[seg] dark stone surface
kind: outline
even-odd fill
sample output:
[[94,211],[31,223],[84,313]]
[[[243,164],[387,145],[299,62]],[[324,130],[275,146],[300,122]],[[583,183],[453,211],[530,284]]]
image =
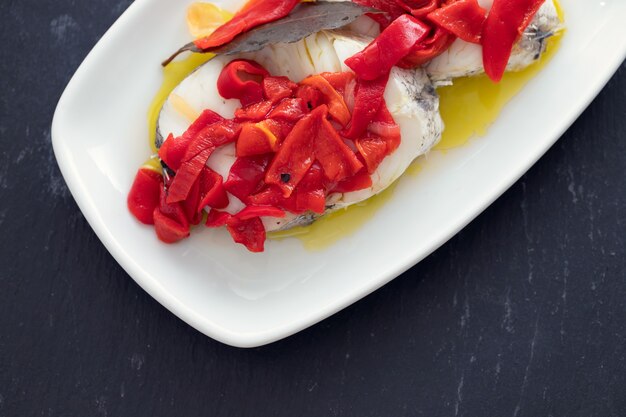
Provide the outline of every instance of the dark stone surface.
[[529,173],[472,224],[426,260],[379,291],[324,322],[283,341],[260,349],[240,350],[214,342],[184,324],[143,292],[112,259],[80,214],[59,173],[50,145],[50,123],[55,104],[74,70],[99,37],[128,5],[128,0],[59,1],[3,0],[0,4],[0,93],[0,196],[0,263],[0,416],[327,416],[603,416],[626,416],[626,82],[625,66],[555,147]]

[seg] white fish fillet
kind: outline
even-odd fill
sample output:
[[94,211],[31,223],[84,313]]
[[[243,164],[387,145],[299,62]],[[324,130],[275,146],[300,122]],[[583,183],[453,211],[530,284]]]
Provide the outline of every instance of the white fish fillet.
[[[176,107],[174,97],[181,99],[196,113],[208,108],[227,118],[233,117],[235,109],[239,107],[239,100],[227,100],[220,97],[216,90],[217,78],[225,65],[237,57],[254,60],[265,67],[271,74],[287,76],[294,81],[298,82],[310,75],[325,72],[349,71],[343,61],[365,47],[372,39],[347,32],[323,31],[310,36],[298,43],[271,45],[260,51],[237,56],[217,57],[205,64],[184,80],[173,92],[166,102],[159,117],[157,137],[165,138],[171,133],[175,136],[180,136],[192,121]],[[327,201],[327,212],[361,202],[384,190],[400,177],[415,159],[429,150],[440,140],[443,126],[439,111],[439,100],[434,88],[423,69],[409,70],[393,68],[385,94],[385,99],[390,112],[401,129],[402,138],[400,147],[385,159],[372,175],[373,185],[370,189],[350,193],[329,195]],[[236,158],[233,144],[218,149],[206,164],[225,178]],[[262,218],[267,231],[283,230],[296,226],[310,223],[318,216],[312,214],[303,216],[289,215],[285,219]],[[229,196],[231,203],[226,210],[232,214],[236,213],[245,206],[235,196]]]
[[[539,10],[521,38],[515,46],[507,67],[507,71],[517,71],[525,68],[540,58],[545,49],[545,40],[561,28],[561,23],[553,0],[546,0]],[[457,39],[448,50],[427,64],[426,69],[431,79],[437,84],[447,84],[454,78],[475,75],[484,73],[482,58],[482,46],[470,43]],[[493,0],[478,0],[482,7],[490,9]]]

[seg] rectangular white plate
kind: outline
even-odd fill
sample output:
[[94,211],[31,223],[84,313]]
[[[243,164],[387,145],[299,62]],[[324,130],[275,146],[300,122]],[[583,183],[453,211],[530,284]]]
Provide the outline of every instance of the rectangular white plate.
[[393,197],[365,226],[322,252],[308,252],[298,240],[270,241],[264,254],[251,254],[231,243],[225,232],[195,233],[191,239],[172,247],[159,243],[152,228],[139,225],[127,212],[126,197],[135,173],[148,155],[146,113],[151,99],[161,83],[161,60],[188,40],[184,22],[187,1],[136,0],[103,37],[76,72],[58,104],[52,127],[53,146],[61,171],[82,212],[108,250],[137,283],[173,313],[206,335],[231,345],[243,347],[258,346],[286,337],[331,315],[390,281],[435,250],[487,207],[535,163],[581,113],[610,78],[626,55],[626,2],[622,0],[563,0],[568,30],[558,55],[507,107],[487,136],[446,154],[430,153],[419,175],[402,178]]

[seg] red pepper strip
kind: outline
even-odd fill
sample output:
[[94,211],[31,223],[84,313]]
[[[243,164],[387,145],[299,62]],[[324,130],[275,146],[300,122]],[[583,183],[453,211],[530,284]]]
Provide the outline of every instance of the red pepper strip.
[[310,167],[314,161],[314,138],[321,120],[326,117],[327,110],[326,106],[320,106],[299,121],[294,127],[281,146],[265,175],[265,183],[278,185],[281,189],[285,197],[289,197]]
[[341,95],[344,95],[346,88],[349,83],[355,79],[355,74],[349,71],[342,72],[332,73],[328,72],[322,73],[319,75],[324,78],[332,87],[335,90]]
[[[399,6],[395,0],[353,0],[353,2],[361,5],[374,8],[387,13],[391,17],[392,21],[401,15],[406,11],[400,6]],[[381,14],[374,14],[371,16],[381,16]]]
[[322,93],[317,89],[307,85],[299,85],[299,86],[296,92],[296,97],[301,100],[303,100],[306,106],[309,111],[314,109],[318,107],[323,101]]
[[220,209],[226,208],[229,204],[229,200],[223,184],[223,180],[222,176],[209,168],[205,166],[198,180],[200,192],[199,202],[196,207],[197,213],[201,213],[206,206],[213,208]]
[[213,209],[209,211],[205,225],[210,228],[217,228],[225,226],[231,218],[232,216],[231,214]]
[[237,243],[243,244],[250,251],[254,253],[264,252],[264,243],[266,239],[266,232],[262,221],[257,217],[246,220],[242,220],[236,217],[232,217],[227,224],[227,228],[233,239]]
[[343,126],[346,126],[350,120],[350,112],[343,98],[323,76],[315,75],[302,80],[300,84],[306,86],[312,87],[320,91],[324,99],[322,102],[327,105],[330,116]]
[[224,120],[219,114],[207,109],[203,111],[199,117],[193,122],[182,136],[178,138],[174,138],[171,134],[163,144],[159,150],[159,157],[166,163],[168,167],[175,171],[179,169],[189,144],[197,135],[204,128],[214,123]]
[[295,208],[297,212],[302,213],[310,211],[320,214],[324,214],[326,207],[326,190],[324,186],[324,176],[321,168],[317,163],[313,164],[296,189],[292,198],[295,196]]
[[370,81],[362,80],[358,80],[355,101],[355,106],[352,114],[352,118],[347,131],[343,132],[344,136],[354,139],[364,134],[367,128],[378,112],[384,102],[384,94],[389,76],[389,72],[375,80]]
[[200,181],[196,180],[189,193],[187,199],[177,204],[181,204],[186,217],[188,221],[191,225],[198,225],[202,220],[202,212],[198,208],[200,202],[201,196],[200,185]]
[[163,186],[163,178],[161,174],[149,168],[140,168],[137,173],[127,198],[127,205],[131,213],[142,223],[148,225],[154,224],[153,215],[154,209],[159,206],[160,198],[160,193]]
[[161,213],[157,207],[153,214],[156,234],[159,239],[160,240],[165,243],[172,244],[189,237],[190,234],[189,229],[182,226],[180,224]]
[[235,215],[235,217],[241,220],[249,220],[253,218],[266,217],[270,217],[281,218],[285,217],[286,213],[282,210],[276,207],[268,206],[248,206]]
[[194,42],[199,49],[204,50],[221,46],[229,42],[238,35],[248,31],[260,25],[280,19],[288,15],[291,11],[301,0],[251,0],[229,21],[215,30],[212,34],[206,37],[199,39]]
[[267,120],[256,124],[250,123],[244,124],[236,144],[236,157],[243,157],[259,155],[276,152],[278,150],[279,140],[275,133],[271,131],[271,127]]
[[167,202],[171,204],[187,200],[192,189],[205,164],[215,148],[208,148],[201,152],[190,160],[183,163],[177,172],[171,185],[168,192]]
[[427,15],[428,19],[452,33],[464,41],[479,44],[481,37],[483,26],[486,19],[486,10],[480,7],[476,0],[460,0],[444,6]]
[[320,165],[316,163],[311,166],[290,197],[285,198],[280,188],[273,185],[267,187],[260,192],[249,197],[248,201],[255,205],[262,205],[282,208],[294,214],[302,214],[310,211],[323,214],[326,207],[326,190],[324,186],[324,177]]
[[388,155],[386,140],[378,136],[369,134],[367,136],[360,138],[355,141],[356,146],[366,163],[368,173],[371,174],[376,170],[384,158]]
[[159,208],[160,212],[171,219],[175,221],[185,228],[189,228],[189,222],[183,207],[181,203],[168,203],[167,200],[168,192],[164,187],[161,191]]
[[316,160],[320,163],[325,176],[329,181],[335,183],[340,181],[357,173],[363,166],[354,153],[343,141],[337,131],[325,117],[321,121],[317,135],[314,151]]
[[407,12],[411,14],[416,17],[422,17],[427,15],[440,7],[442,0],[395,0],[396,3]]
[[370,125],[368,129],[372,133],[385,139],[388,149],[388,155],[394,152],[399,146],[401,142],[401,130],[394,120],[385,103],[384,102],[379,111]]
[[398,63],[398,66],[405,68],[414,68],[422,65],[446,51],[454,41],[456,37],[444,28],[437,27],[431,35],[419,44],[417,46],[411,53]]
[[155,230],[159,239],[166,243],[174,243],[183,239],[189,236],[189,223],[181,203],[168,204],[165,189],[161,189],[160,198],[160,205],[153,210],[153,215],[155,226]]
[[531,21],[536,12],[544,2],[544,0],[495,0],[485,22],[481,41],[483,48],[483,65],[488,76],[495,82],[499,82],[502,78],[509,60],[514,44]]
[[259,122],[266,119],[268,113],[272,108],[272,102],[268,101],[263,101],[250,105],[244,108],[240,108],[235,111],[235,120],[240,121],[248,121]]
[[346,179],[340,182],[333,188],[332,193],[344,193],[363,190],[372,186],[372,182],[371,177],[367,170],[368,169],[363,169],[353,176]]
[[359,78],[366,80],[374,80],[389,73],[392,67],[406,56],[423,40],[429,35],[430,28],[412,16],[406,15],[402,15],[393,22],[371,43],[362,51],[347,59],[345,62],[355,72]]
[[224,185],[225,189],[230,193],[242,201],[247,202],[248,197],[252,194],[258,191],[260,187],[270,160],[270,155],[264,155],[253,157],[243,157],[237,158],[231,169],[227,180]]
[[270,119],[275,119],[283,121],[294,122],[294,123],[301,119],[308,111],[305,100],[300,98],[292,98],[283,100],[266,116]]
[[200,174],[208,159],[216,148],[225,144],[235,141],[241,129],[240,125],[232,121],[226,120],[225,121],[212,124],[201,131],[188,147],[180,169],[178,170],[169,190],[168,203],[172,203],[186,200],[193,185]]
[[261,66],[255,62],[246,60],[234,60],[227,65],[221,72],[217,82],[217,88],[220,95],[227,99],[239,99],[243,107],[263,101],[264,98],[262,84],[263,78],[269,76],[269,73]]
[[359,171],[362,166],[351,149],[346,145],[326,117],[328,111],[326,106],[322,105],[298,122],[282,144],[266,174],[265,180],[266,184],[274,184],[281,188],[285,197],[289,197],[314,162],[319,161],[327,178],[333,182],[337,182]]
[[274,104],[283,99],[292,97],[293,94],[297,88],[297,85],[286,77],[265,77],[262,83],[264,95],[266,99],[271,101]]

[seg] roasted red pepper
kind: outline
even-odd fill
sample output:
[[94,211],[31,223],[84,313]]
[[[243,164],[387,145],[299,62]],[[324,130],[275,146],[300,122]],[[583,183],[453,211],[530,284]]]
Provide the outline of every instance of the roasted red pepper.
[[350,124],[348,128],[344,133],[346,137],[354,139],[364,134],[367,128],[378,112],[381,106],[384,102],[384,94],[388,80],[389,74],[382,76],[375,80],[370,81],[362,80],[358,80],[356,89],[355,104]]
[[326,118],[328,111],[327,106],[323,105],[313,110],[313,111],[296,124],[281,146],[270,166],[265,179],[266,183],[276,185],[281,188],[285,197],[289,197],[306,173],[316,160],[320,163],[328,180],[338,182],[359,171],[362,166],[351,149],[344,143],[337,132]]
[[292,122],[294,123],[301,119],[308,111],[305,100],[300,98],[291,98],[282,100],[269,114],[267,118],[283,121]]
[[401,61],[399,62],[398,66],[405,68],[414,68],[422,65],[445,52],[456,39],[454,35],[444,28],[438,27],[433,29],[428,37],[418,44],[414,50]]
[[346,126],[350,120],[350,112],[343,98],[331,84],[325,78],[320,75],[314,75],[302,80],[301,85],[313,87],[321,93],[322,99],[320,104],[322,103],[327,105],[330,116],[343,126]]
[[276,207],[268,206],[248,206],[234,216],[241,220],[248,220],[257,217],[270,217],[281,218],[285,217],[286,213],[282,210]]
[[168,202],[172,203],[185,200],[187,197],[193,185],[200,174],[208,159],[216,148],[231,142],[235,141],[241,129],[241,125],[230,120],[226,120],[211,125],[202,130],[194,139],[189,146],[187,150],[180,169],[177,172],[169,191]]
[[232,40],[238,35],[266,23],[274,21],[287,16],[301,0],[250,0],[231,20],[218,28],[209,36],[199,39],[194,42],[197,47],[202,50],[206,50],[224,45]]
[[199,198],[199,202],[196,206],[197,213],[201,213],[205,207],[209,207],[217,209],[221,209],[226,208],[229,204],[229,200],[223,182],[222,176],[209,168],[205,166],[203,169],[198,181],[200,193]]
[[239,99],[243,107],[263,101],[264,97],[262,84],[265,77],[269,76],[269,73],[261,66],[255,62],[246,60],[236,60],[229,63],[221,72],[217,82],[218,91],[221,96],[227,99]]
[[445,29],[464,41],[474,43],[480,43],[484,23],[486,19],[486,13],[485,9],[481,8],[476,0],[459,0],[450,3],[428,14],[428,19]]
[[440,7],[442,0],[395,0],[395,3],[402,8],[407,12],[416,17],[422,17],[427,15]]
[[290,98],[297,88],[297,85],[286,77],[265,77],[262,83],[263,91],[265,98],[273,103],[276,103],[283,99]]
[[429,34],[430,28],[422,22],[411,16],[406,14],[401,16],[394,21],[371,43],[362,51],[347,59],[345,62],[355,72],[359,78],[366,80],[374,80],[387,75],[394,66],[418,46]]
[[529,24],[540,7],[545,0],[494,0],[484,25],[481,41],[483,48],[483,63],[486,73],[493,81],[497,82],[501,80],[506,68],[514,45]]
[[166,243],[175,243],[189,236],[189,227],[190,225],[183,207],[180,203],[175,203],[171,204],[167,203],[167,195],[165,189],[161,189],[160,200],[159,206],[154,209],[153,215],[156,233],[159,239]]
[[141,222],[148,225],[154,224],[153,215],[154,209],[159,206],[161,189],[163,188],[163,179],[161,174],[152,169],[146,168],[140,168],[137,173],[127,199],[127,205],[132,214]]
[[227,180],[224,185],[227,191],[242,201],[246,202],[248,197],[259,190],[271,157],[270,155],[264,155],[262,156],[237,158],[231,169]]
[[266,238],[266,233],[265,228],[261,220],[257,217],[246,220],[242,220],[236,217],[232,217],[227,224],[227,228],[233,239],[237,243],[243,244],[250,251],[254,253],[264,252],[264,245]]
[[[387,13],[388,16],[393,20],[400,16],[406,11],[399,5],[397,1],[393,0],[353,0],[353,2],[361,5],[374,8]],[[379,14],[375,14],[372,16],[382,16]]]

